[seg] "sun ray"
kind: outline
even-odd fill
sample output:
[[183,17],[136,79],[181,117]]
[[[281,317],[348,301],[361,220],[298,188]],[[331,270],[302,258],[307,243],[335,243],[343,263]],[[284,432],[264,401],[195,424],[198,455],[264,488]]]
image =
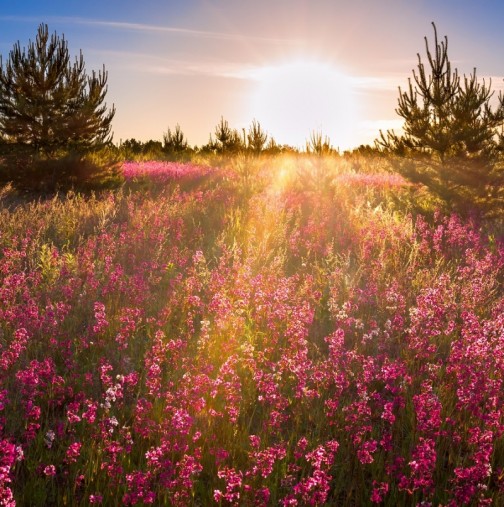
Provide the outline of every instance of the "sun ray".
[[335,147],[345,149],[354,146],[357,135],[359,117],[355,91],[352,85],[352,79],[334,66],[325,62],[305,60],[297,60],[279,65],[262,67],[256,73],[257,86],[251,101],[254,116],[264,125],[279,142],[303,147],[311,132],[316,131],[328,135]]

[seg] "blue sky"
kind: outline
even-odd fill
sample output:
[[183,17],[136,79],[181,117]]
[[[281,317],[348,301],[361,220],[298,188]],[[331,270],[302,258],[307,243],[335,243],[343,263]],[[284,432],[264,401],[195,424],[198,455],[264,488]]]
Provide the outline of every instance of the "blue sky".
[[492,77],[493,89],[503,89],[504,55],[504,3],[499,1],[435,0],[310,0],[256,0],[252,2],[233,0],[89,0],[85,2],[72,0],[0,0],[0,52],[5,60],[14,43],[19,40],[22,46],[35,37],[38,24],[47,22],[50,31],[66,35],[72,55],[82,49],[88,72],[105,66],[109,75],[108,104],[114,103],[117,111],[113,126],[115,142],[132,137],[143,140],[160,139],[167,128],[179,123],[192,144],[203,145],[222,115],[234,128],[246,128],[255,117],[280,142],[300,145],[312,130],[321,130],[330,137],[334,145],[344,147],[372,141],[380,128],[400,128],[400,120],[395,113],[398,86],[404,86],[416,63],[416,53],[425,54],[423,36],[432,40],[431,20],[436,22],[440,36],[448,35],[450,57],[454,65],[467,74],[476,65],[479,77]]

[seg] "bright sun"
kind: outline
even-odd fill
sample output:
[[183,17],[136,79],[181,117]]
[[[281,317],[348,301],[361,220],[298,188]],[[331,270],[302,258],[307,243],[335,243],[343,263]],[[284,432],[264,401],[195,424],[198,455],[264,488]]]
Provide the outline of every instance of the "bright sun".
[[280,144],[285,143],[303,148],[312,131],[317,131],[329,137],[333,146],[342,149],[355,147],[357,143],[358,113],[353,86],[350,78],[331,65],[322,62],[297,60],[293,62],[259,69],[255,76],[258,82],[252,101],[253,115],[261,124]]

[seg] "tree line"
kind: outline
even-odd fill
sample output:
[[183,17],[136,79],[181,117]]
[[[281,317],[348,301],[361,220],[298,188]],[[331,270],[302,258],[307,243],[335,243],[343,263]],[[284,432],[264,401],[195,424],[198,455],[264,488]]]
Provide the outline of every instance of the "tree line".
[[[87,75],[82,53],[72,62],[69,54],[67,41],[55,33],[50,36],[47,25],[40,24],[35,40],[22,49],[17,42],[4,63],[0,55],[0,178],[20,183],[44,182],[53,187],[65,182],[78,185],[117,163],[121,156],[156,155],[175,160],[188,160],[195,152],[231,155],[241,152],[277,154],[296,150],[288,145],[279,146],[255,119],[248,129],[234,130],[222,116],[206,145],[199,148],[189,146],[187,138],[178,124],[164,133],[162,142],[153,140],[143,143],[134,139],[125,140],[119,147],[112,144],[111,123],[115,114],[115,107],[108,108],[105,102],[108,75],[105,69]],[[477,209],[489,216],[504,209],[504,178],[503,163],[504,141],[504,97],[499,93],[496,107],[491,105],[492,95],[491,84],[477,79],[476,68],[471,74],[462,76],[452,67],[448,54],[448,39],[439,40],[435,23],[433,48],[425,36],[426,63],[418,53],[418,63],[406,90],[399,89],[397,114],[405,120],[402,135],[393,131],[381,132],[374,146],[360,146],[356,152],[378,154],[389,157],[395,170],[414,183],[428,189],[432,194],[457,209]],[[328,138],[314,131],[306,142],[306,152],[322,156],[336,153]],[[107,157],[92,156],[101,150]]]
[[[168,160],[186,161],[196,154],[235,155],[239,153],[246,153],[252,155],[276,155],[288,153],[299,153],[301,149],[285,144],[280,144],[269,134],[265,131],[260,122],[254,119],[248,129],[244,128],[240,130],[230,127],[228,121],[222,117],[215,127],[214,132],[210,134],[208,142],[200,147],[190,145],[179,124],[163,133],[163,140],[149,140],[144,142],[131,138],[119,142],[118,148],[121,155],[127,159],[133,159],[137,157],[145,157],[164,158]],[[332,145],[328,136],[324,136],[321,132],[313,131],[307,140],[304,150],[308,153],[322,156],[340,153]]]

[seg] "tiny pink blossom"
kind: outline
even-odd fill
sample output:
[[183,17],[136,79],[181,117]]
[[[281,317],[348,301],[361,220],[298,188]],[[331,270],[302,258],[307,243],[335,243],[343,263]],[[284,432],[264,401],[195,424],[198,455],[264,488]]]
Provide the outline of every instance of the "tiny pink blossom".
[[56,469],[54,465],[47,465],[44,469],[43,471],[45,475],[49,477],[51,476],[55,476],[56,474]]

